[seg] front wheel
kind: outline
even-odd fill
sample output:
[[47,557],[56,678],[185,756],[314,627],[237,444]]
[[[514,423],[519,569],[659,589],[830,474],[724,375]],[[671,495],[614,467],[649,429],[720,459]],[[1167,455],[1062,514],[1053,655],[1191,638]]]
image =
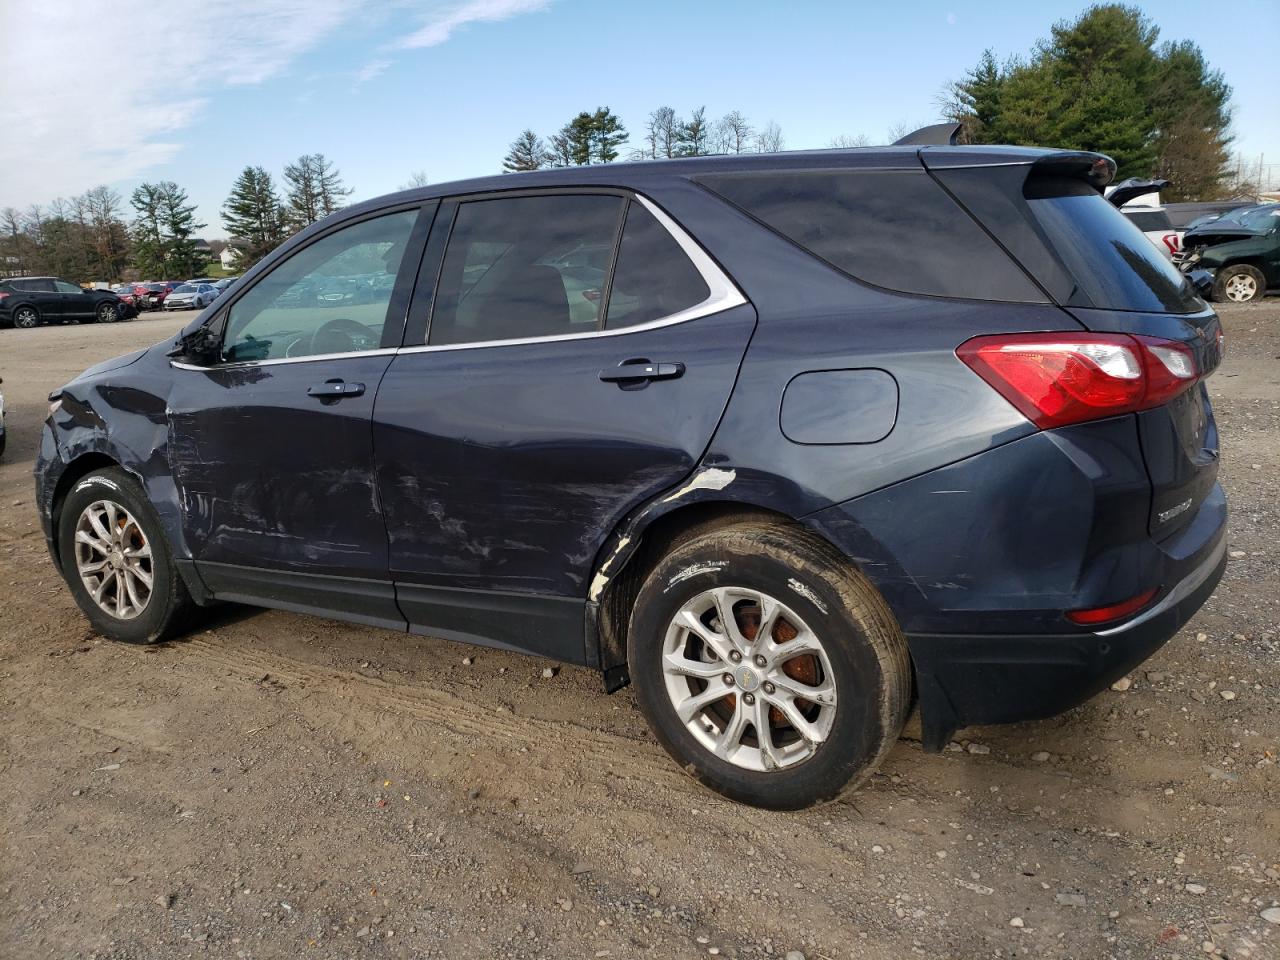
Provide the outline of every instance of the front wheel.
[[1266,288],[1265,276],[1259,269],[1247,264],[1236,264],[1219,270],[1214,278],[1213,291],[1214,300],[1240,303],[1259,300],[1264,296]]
[[59,553],[63,574],[76,601],[97,633],[114,640],[135,643],[154,643],[180,630],[194,604],[177,570],[156,514],[138,484],[124,471],[113,468],[92,472],[77,482],[64,500],[58,522]]
[[98,307],[97,314],[97,321],[100,323],[108,323],[115,322],[120,319],[119,311],[112,303],[103,303]]
[[629,666],[639,703],[660,742],[685,770],[711,788],[739,802],[775,809],[798,809],[835,798],[868,777],[900,734],[911,699],[911,673],[905,640],[881,596],[832,547],[802,529],[780,523],[751,522],[693,535],[657,564],[640,588],[630,623]]

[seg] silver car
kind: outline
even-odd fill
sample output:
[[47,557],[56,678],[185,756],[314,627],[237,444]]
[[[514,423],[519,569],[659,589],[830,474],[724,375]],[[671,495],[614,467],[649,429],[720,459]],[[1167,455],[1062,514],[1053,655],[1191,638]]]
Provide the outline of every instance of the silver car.
[[165,310],[203,309],[217,298],[218,292],[211,284],[205,283],[193,284],[189,283],[176,287],[165,299],[163,305]]

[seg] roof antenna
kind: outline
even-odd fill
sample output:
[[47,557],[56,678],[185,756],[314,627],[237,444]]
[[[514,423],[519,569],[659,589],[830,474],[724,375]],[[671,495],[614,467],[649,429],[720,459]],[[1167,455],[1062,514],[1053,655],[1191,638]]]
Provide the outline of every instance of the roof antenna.
[[956,122],[947,122],[920,128],[904,136],[893,143],[894,146],[957,145],[963,124]]

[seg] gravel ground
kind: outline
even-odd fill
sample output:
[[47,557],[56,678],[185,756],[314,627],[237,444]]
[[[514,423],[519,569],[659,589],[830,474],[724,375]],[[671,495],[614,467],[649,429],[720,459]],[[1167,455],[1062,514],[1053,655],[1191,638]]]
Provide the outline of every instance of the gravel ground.
[[1050,722],[966,730],[942,755],[923,754],[911,727],[868,786],[840,803],[796,815],[765,812],[727,803],[688,780],[653,742],[628,690],[606,698],[595,673],[568,667],[544,678],[545,661],[289,614],[223,607],[190,637],[149,649],[112,644],[91,633],[49,562],[34,511],[30,472],[47,392],[90,363],[156,341],[187,321],[185,314],[118,325],[0,331],[0,374],[9,408],[10,443],[0,474],[0,957],[88,958],[449,957],[804,957],[1280,958],[1280,575],[1280,508],[1280,302],[1224,309],[1228,359],[1210,383],[1224,444],[1222,477],[1232,503],[1231,561],[1221,588],[1192,623],[1117,690]]

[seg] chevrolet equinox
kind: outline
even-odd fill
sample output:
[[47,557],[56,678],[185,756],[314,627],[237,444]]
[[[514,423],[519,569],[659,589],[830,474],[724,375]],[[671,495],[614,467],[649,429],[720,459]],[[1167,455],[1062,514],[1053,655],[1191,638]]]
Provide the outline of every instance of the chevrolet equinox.
[[599,670],[610,692],[630,683],[656,737],[685,770],[725,796],[770,808],[796,808],[832,798],[869,776],[919,702],[924,748],[939,750],[960,725],[1044,718],[1081,702],[1151,656],[1212,593],[1225,564],[1225,497],[1217,483],[1218,439],[1204,381],[1221,359],[1220,320],[1139,230],[1101,196],[1115,164],[1094,152],[930,145],[589,166],[434,185],[351,206],[292,237],[168,342],[97,365],[52,394],[36,474],[40,513],[52,555],[94,630],[119,641],[152,642],[180,630],[196,607],[227,600],[526,652]]

